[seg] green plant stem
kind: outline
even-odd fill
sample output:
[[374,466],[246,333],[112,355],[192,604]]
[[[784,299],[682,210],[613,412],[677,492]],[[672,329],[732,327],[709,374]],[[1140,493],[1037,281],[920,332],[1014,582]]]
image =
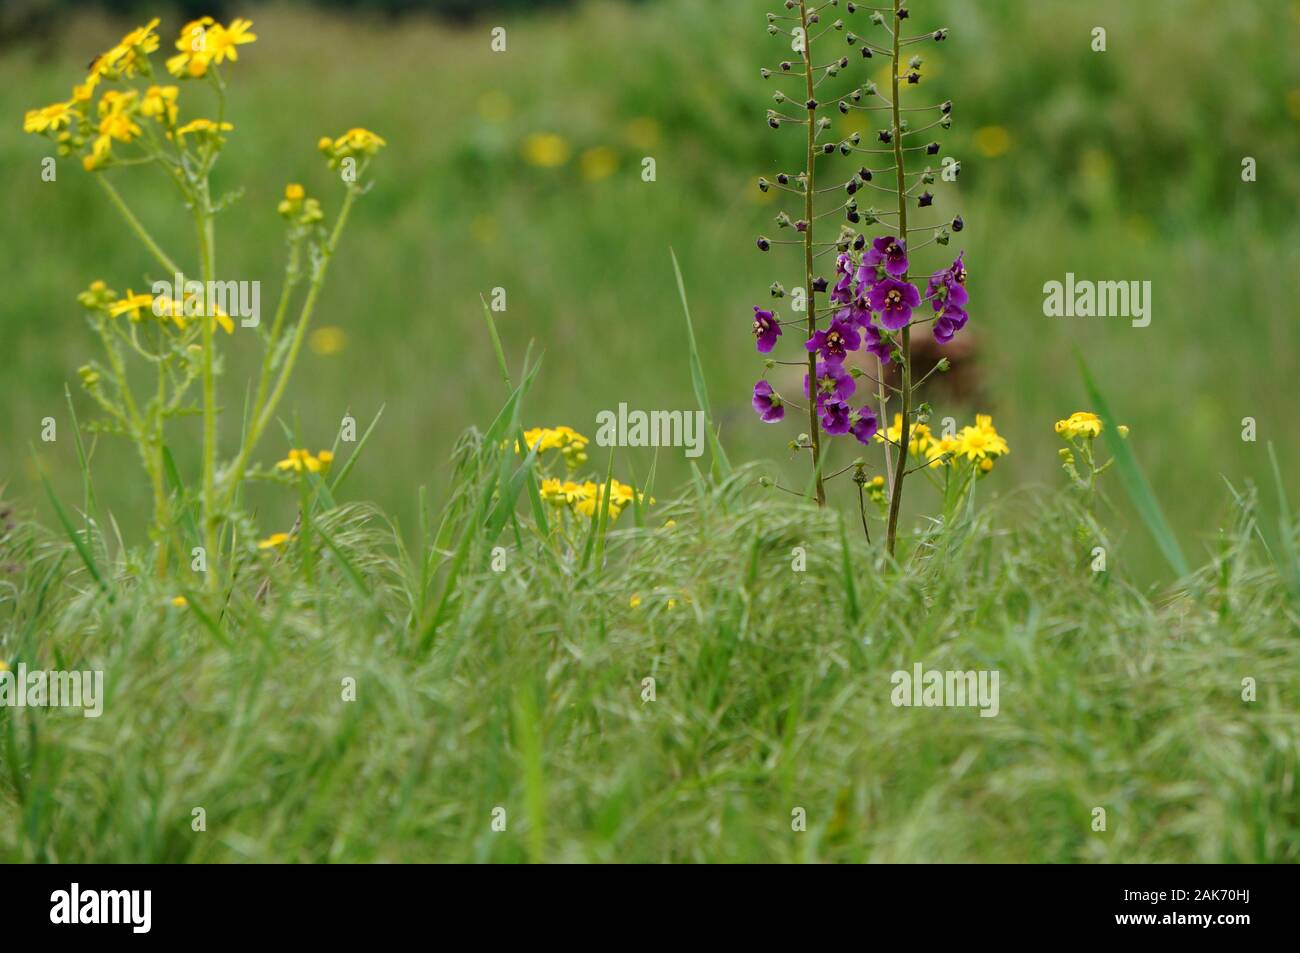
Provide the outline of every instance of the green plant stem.
[[[807,333],[810,340],[817,332],[814,263],[814,215],[816,136],[815,107],[808,110],[806,170],[804,203],[805,239],[805,284],[808,312]],[[818,505],[824,507],[826,499],[823,479],[820,470],[820,424],[817,417],[815,400],[810,399],[808,409],[812,459],[815,478],[815,492]],[[802,48],[805,71],[807,102],[814,102],[813,66],[808,18],[807,0],[800,0],[800,16],[803,39]],[[809,389],[815,391],[817,377],[816,370],[817,353],[813,351],[807,357]]]
[[205,177],[199,185],[195,206],[195,217],[205,298],[201,310],[202,357],[201,362],[203,435],[202,444],[202,531],[207,564],[207,588],[214,593],[220,589],[215,478],[217,432],[215,372],[214,368],[215,316],[208,314],[207,289],[214,278],[215,260],[213,225],[208,181]]
[[[359,189],[354,185],[348,188],[337,220],[325,245],[321,250],[319,264],[314,268],[311,281],[283,367],[269,396],[260,410],[253,415],[246,439],[236,460],[226,472],[223,479],[223,503],[228,503],[239,486],[241,476],[257,443],[273,416],[291,375],[331,260]],[[358,179],[364,171],[364,165],[358,173]]]
[[108,181],[103,173],[94,176],[114,205],[122,215],[131,229],[155,258],[168,272],[168,278],[181,272],[180,268],[159,246],[127,205],[117,190]]
[[[900,441],[890,497],[886,538],[886,550],[892,558],[896,549],[897,531],[910,439],[909,419],[912,387],[910,360],[910,326],[902,329]],[[899,240],[905,244],[907,240],[907,201],[899,101],[899,53],[900,45],[897,13],[901,5],[901,0],[893,0],[894,20],[891,66],[893,136],[899,219]],[[910,279],[908,273],[904,273],[900,280],[907,283]]]

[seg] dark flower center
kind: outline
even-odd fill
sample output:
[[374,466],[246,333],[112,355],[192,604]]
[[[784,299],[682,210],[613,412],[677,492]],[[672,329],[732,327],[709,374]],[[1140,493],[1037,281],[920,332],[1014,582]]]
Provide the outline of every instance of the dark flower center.
[[887,307],[891,309],[896,308],[901,302],[901,293],[896,290],[891,290],[886,294]]

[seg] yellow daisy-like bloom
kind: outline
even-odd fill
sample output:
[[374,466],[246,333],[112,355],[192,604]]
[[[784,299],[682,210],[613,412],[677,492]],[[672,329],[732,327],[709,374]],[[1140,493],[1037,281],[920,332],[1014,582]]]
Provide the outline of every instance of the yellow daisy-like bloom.
[[1055,431],[1067,440],[1078,438],[1093,439],[1101,434],[1103,427],[1101,420],[1095,413],[1080,411],[1063,420],[1058,420],[1055,425]]
[[387,144],[385,140],[374,133],[363,128],[352,128],[332,142],[334,150],[341,154],[348,154],[360,152],[372,155]]
[[550,133],[533,133],[526,138],[523,145],[523,156],[529,164],[543,168],[553,168],[561,166],[568,162],[572,150],[567,140],[558,134]]
[[149,23],[130,32],[123,38],[115,49],[121,51],[116,61],[115,65],[122,75],[129,78],[138,71],[146,56],[158,49],[160,41],[154,30],[160,22],[159,18],[153,18]]
[[237,17],[227,28],[215,24],[209,31],[207,47],[213,61],[219,64],[228,59],[234,62],[238,59],[237,46],[255,42],[258,37],[249,31],[252,25],[251,21]]
[[68,125],[72,115],[72,101],[55,103],[40,109],[29,110],[25,113],[23,129],[27,133],[43,133],[49,131],[57,131]]
[[164,121],[169,125],[174,124],[176,120],[178,111],[176,103],[179,90],[176,85],[162,86],[153,85],[147,89],[140,106],[140,112],[143,116]]
[[956,453],[960,456],[964,456],[969,460],[983,460],[1009,454],[1009,446],[1003,437],[998,434],[989,415],[976,415],[976,425],[962,428],[956,438]]
[[925,454],[931,468],[937,468],[950,464],[955,460],[959,446],[959,441],[956,436],[944,437],[933,440],[925,450]]
[[264,550],[280,546],[289,541],[290,535],[284,532],[278,532],[258,542],[257,546],[259,550]]
[[322,451],[314,457],[308,450],[298,449],[291,449],[286,459],[279,461],[276,465],[277,469],[284,470],[292,470],[296,472],[305,472],[319,473],[328,470],[333,459],[333,453],[329,451]]
[[205,16],[183,25],[174,47],[181,52],[169,58],[166,62],[167,71],[177,77],[199,78],[205,75],[212,58],[210,31],[219,28],[211,17]]
[[164,295],[155,299],[152,307],[153,313],[165,322],[169,319],[174,322],[179,330],[184,330],[187,325],[184,304],[168,296]]
[[129,288],[125,296],[109,306],[109,314],[113,317],[118,317],[125,314],[129,316],[132,321],[139,321],[141,317],[141,309],[152,309],[154,297],[150,294],[135,294]]

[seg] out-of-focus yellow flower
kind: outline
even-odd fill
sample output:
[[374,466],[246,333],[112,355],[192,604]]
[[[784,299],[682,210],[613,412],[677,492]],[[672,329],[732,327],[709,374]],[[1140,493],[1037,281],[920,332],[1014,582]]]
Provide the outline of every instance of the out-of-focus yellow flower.
[[959,446],[959,442],[956,436],[941,437],[932,441],[925,451],[925,455],[930,462],[929,467],[934,468],[939,468],[954,462]]
[[642,603],[641,597],[634,593],[629,600],[629,607],[636,610]]
[[302,449],[291,449],[287,457],[276,464],[276,468],[280,470],[292,470],[299,473],[304,472],[318,473],[328,470],[333,458],[332,451],[322,451],[314,457],[309,451]]
[[135,294],[129,288],[124,297],[110,305],[108,309],[111,317],[118,317],[127,314],[133,322],[141,320],[141,309],[152,309],[154,297],[150,294]]
[[323,326],[312,331],[308,339],[308,344],[313,353],[323,356],[331,356],[342,352],[347,344],[347,335],[343,329],[335,326]]
[[170,603],[173,607],[182,608],[188,606],[188,601],[185,596],[177,595],[171,599]]
[[25,114],[23,127],[25,132],[35,134],[50,131],[56,131],[67,126],[72,115],[72,102],[60,102],[38,109],[28,110]]
[[144,117],[159,119],[170,125],[175,123],[178,111],[176,103],[178,95],[178,87],[173,85],[163,86],[152,85],[147,89],[140,106],[140,112]]
[[278,532],[258,542],[258,549],[263,550],[281,546],[290,540],[290,534],[283,532]]
[[553,168],[561,166],[568,162],[572,150],[567,140],[558,134],[550,133],[533,133],[524,140],[523,153],[525,160],[532,165],[544,168]]
[[493,217],[486,215],[478,215],[471,222],[471,233],[475,240],[484,245],[491,245],[496,242],[499,232],[496,221]]
[[359,152],[372,155],[387,144],[383,138],[364,128],[356,127],[349,130],[335,140],[333,144],[335,151],[339,153],[354,153]]
[[0,672],[9,671],[10,669],[9,665],[3,660],[0,660]]
[[216,122],[204,117],[193,120],[176,130],[176,137],[183,137],[191,133],[212,134],[233,130],[233,125],[228,122],[221,122],[219,126]]
[[[909,427],[909,453],[916,455],[924,454],[932,442],[933,438],[928,425],[918,422]],[[878,431],[875,439],[879,442],[891,442],[896,446],[901,442],[902,432],[902,419],[901,414],[895,414],[893,424],[882,433]]]
[[617,156],[613,150],[607,147],[599,146],[584,151],[579,160],[579,166],[582,177],[588,181],[598,181],[609,177],[617,170],[618,162]]
[[1055,432],[1068,440],[1078,438],[1093,439],[1102,433],[1103,426],[1101,420],[1095,413],[1080,411],[1063,420],[1058,420],[1055,425]]
[[216,24],[208,32],[208,47],[212,60],[219,64],[228,59],[233,62],[238,60],[237,46],[256,42],[257,36],[250,32],[251,21],[241,18],[235,18],[226,28]]
[[974,144],[977,150],[983,155],[990,158],[998,157],[1008,152],[1012,146],[1012,141],[1009,133],[1004,127],[997,125],[981,127],[974,132]]

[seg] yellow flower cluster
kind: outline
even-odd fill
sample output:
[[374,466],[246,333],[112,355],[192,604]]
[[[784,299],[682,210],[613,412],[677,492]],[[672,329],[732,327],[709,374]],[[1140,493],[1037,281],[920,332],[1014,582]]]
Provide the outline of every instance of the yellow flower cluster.
[[292,470],[300,473],[304,472],[319,473],[328,471],[334,456],[331,451],[323,450],[314,456],[309,451],[302,449],[291,449],[287,458],[283,459],[276,464],[276,468],[280,470]]
[[360,155],[373,156],[388,143],[376,134],[364,128],[352,128],[337,138],[321,137],[318,141],[318,149],[328,158],[330,168],[337,168],[345,158],[354,158]]
[[[952,436],[936,436],[925,423],[917,423],[909,430],[909,453],[916,456],[924,456],[932,469],[964,461],[973,462],[981,471],[987,473],[993,468],[994,460],[1010,453],[1009,446],[993,425],[991,415],[976,414],[975,424],[966,426]],[[895,414],[893,425],[877,435],[877,440],[883,442],[887,440],[897,445],[901,439],[902,420],[900,414]]]
[[301,225],[310,225],[323,220],[323,214],[318,200],[307,196],[302,184],[292,183],[285,187],[284,197],[277,206],[277,212],[286,219]]
[[[539,455],[549,450],[558,449],[561,453],[568,468],[572,470],[587,462],[588,458],[586,451],[590,439],[567,426],[559,426],[554,428],[534,428],[524,432],[524,442],[529,449],[537,446]],[[515,447],[517,454],[520,448],[516,442]]]
[[[543,499],[556,506],[566,506],[583,516],[590,517],[594,514],[604,492],[602,485],[589,481],[580,484],[572,481],[563,481],[553,478],[542,480],[540,491]],[[608,490],[610,519],[616,519],[632,500],[644,501],[645,497],[631,486],[620,482],[616,479],[612,479]]]
[[[154,75],[148,57],[159,48],[158,17],[128,33],[116,45],[93,60],[85,81],[73,87],[71,99],[25,112],[24,132],[54,136],[61,155],[80,154],[89,141],[90,149],[81,158],[87,172],[102,168],[112,159],[112,143],[128,144],[143,134],[137,116],[161,123],[170,139],[178,117],[178,86],[150,85],[142,97],[136,88],[105,90],[92,116],[91,101],[100,83]],[[248,20],[236,19],[226,28],[206,16],[183,27],[175,47],[182,52],[166,61],[170,73],[183,79],[205,76],[210,64],[237,60],[237,47],[257,40]],[[200,118],[174,131],[176,139],[192,132],[214,136],[233,127]]]
[[[165,323],[170,319],[181,331],[187,327],[187,318],[202,316],[203,307],[201,295],[191,294],[182,302],[165,295],[156,297],[146,293],[134,293],[130,288],[121,298],[101,280],[96,280],[84,291],[78,295],[78,301],[89,310],[105,312],[109,317],[127,316],[132,322],[140,322],[145,315],[154,315]],[[213,305],[213,320],[228,334],[233,334],[234,325],[232,320],[220,307]]]
[[[199,78],[207,75],[211,63],[221,64],[227,59],[233,62],[238,60],[238,46],[254,42],[258,38],[251,31],[252,21],[240,18],[235,19],[225,28],[211,17],[205,16],[184,25],[174,45],[179,52],[167,60],[166,67],[169,73],[179,78]],[[154,49],[158,45],[155,38]]]

